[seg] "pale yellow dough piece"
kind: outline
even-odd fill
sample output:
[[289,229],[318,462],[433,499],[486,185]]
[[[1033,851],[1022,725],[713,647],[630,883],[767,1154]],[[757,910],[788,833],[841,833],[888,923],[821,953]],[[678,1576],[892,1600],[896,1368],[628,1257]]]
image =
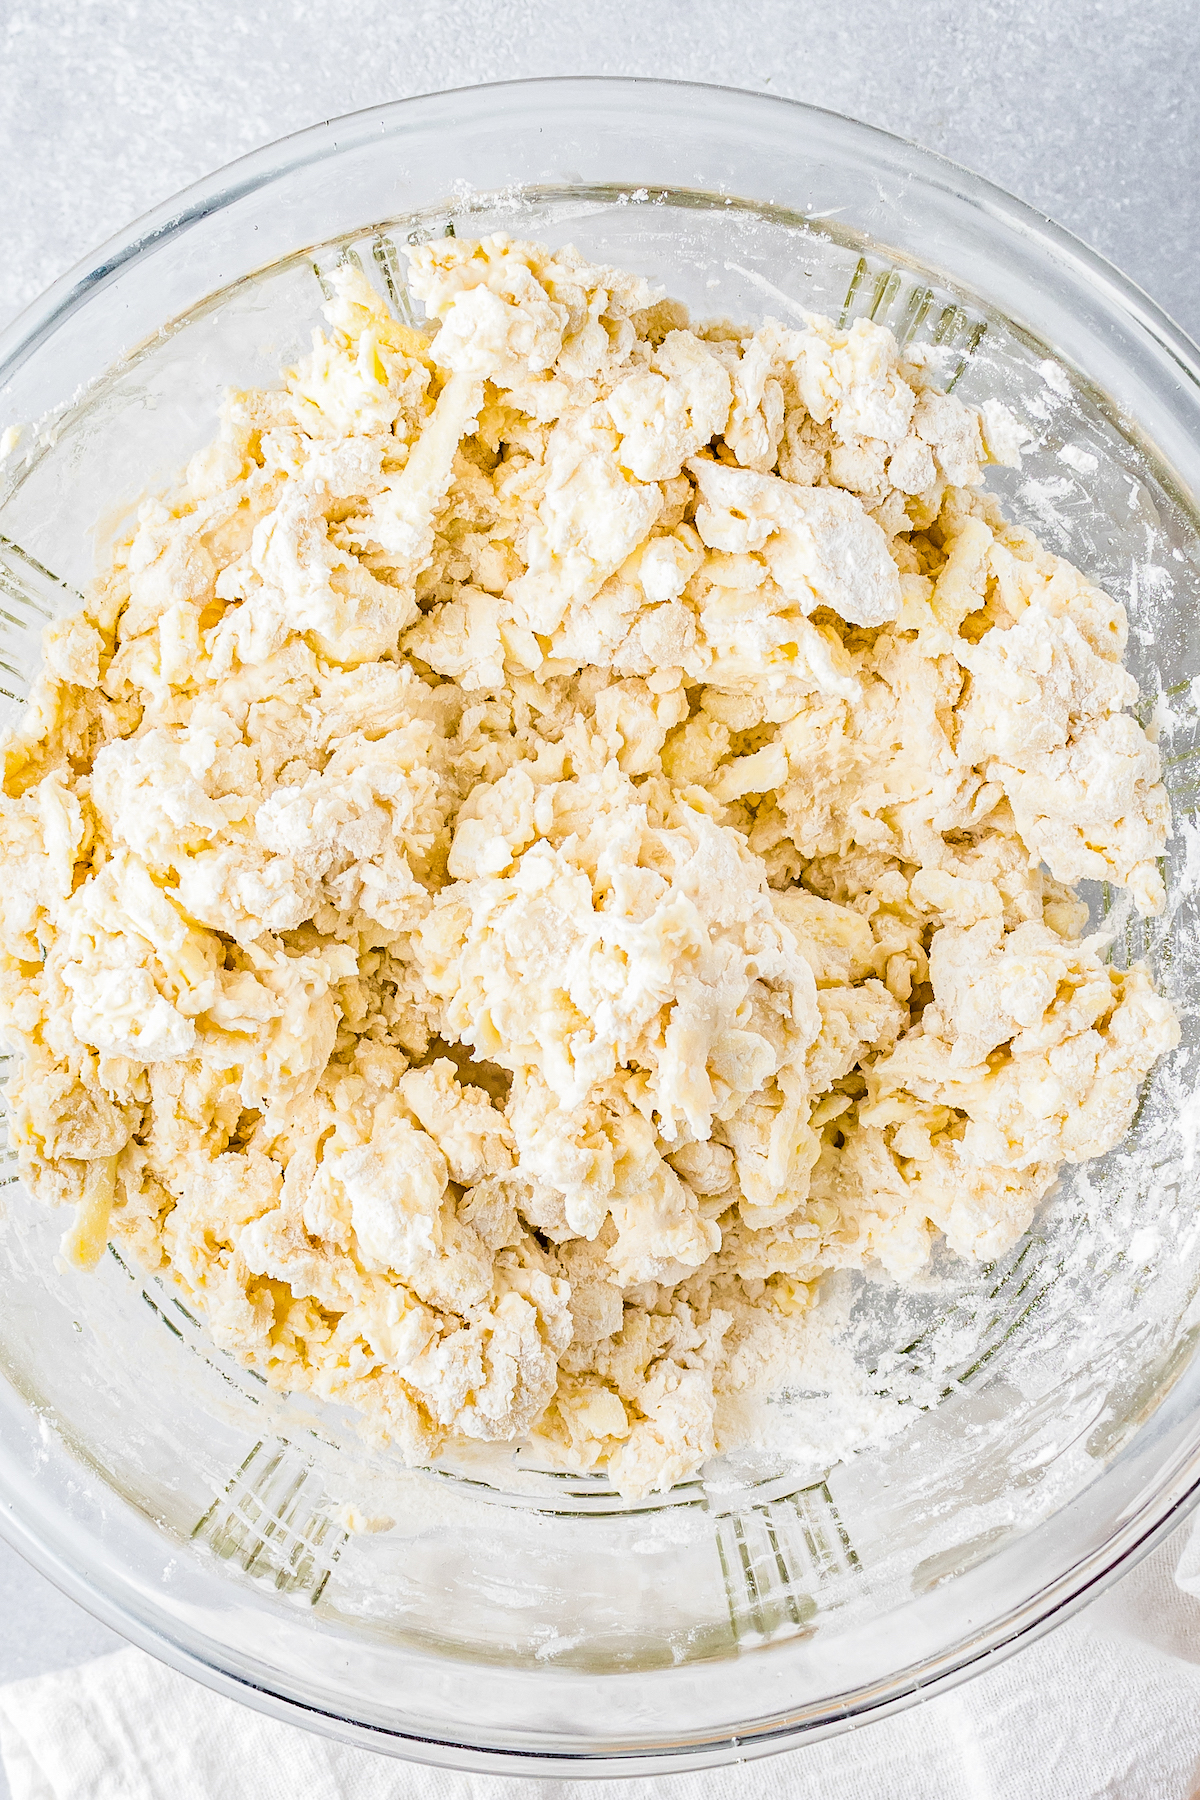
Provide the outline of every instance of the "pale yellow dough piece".
[[944,394],[878,325],[698,326],[641,277],[500,236],[414,247],[409,280],[431,329],[401,326],[357,269],[338,270],[328,327],[278,390],[229,394],[217,439],[120,542],[81,614],[52,626],[26,719],[3,743],[0,1006],[20,1062],[8,1094],[22,1174],[46,1200],[76,1207],[63,1253],[90,1268],[109,1239],[187,1296],[220,1346],[274,1383],[358,1408],[367,1431],[422,1464],[465,1440],[530,1441],[557,1468],[606,1471],[628,1495],[666,1488],[736,1441],[737,1399],[801,1354],[824,1272],[879,1263],[899,1280],[924,1268],[937,1232],[963,1257],[995,1257],[1018,1238],[1061,1166],[1100,1155],[1121,1140],[1146,1075],[1179,1031],[1144,970],[1111,967],[1069,884],[1086,877],[1124,885],[1144,913],[1160,908],[1168,811],[1155,748],[1132,715],[1122,608],[1004,519],[981,485],[988,460],[1018,460],[1023,431],[999,401],[978,410]]

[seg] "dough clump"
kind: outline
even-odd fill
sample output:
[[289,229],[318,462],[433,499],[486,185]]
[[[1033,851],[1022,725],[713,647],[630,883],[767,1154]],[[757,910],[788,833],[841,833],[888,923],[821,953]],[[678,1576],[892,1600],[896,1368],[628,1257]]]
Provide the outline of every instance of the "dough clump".
[[1156,912],[1169,814],[1155,748],[1132,715],[1123,609],[1004,516],[982,485],[985,464],[1019,457],[1020,431],[1001,405],[962,405],[874,323],[699,327],[641,277],[496,236],[428,243],[408,252],[429,334],[399,324],[359,270],[339,270],[325,332],[279,390],[229,393],[218,435],[166,498],[146,501],[82,612],[53,626],[24,723],[3,742],[2,1014],[21,1059],[8,1099],[23,1176],[44,1199],[76,1207],[65,1251],[86,1267],[108,1242],[177,1286],[218,1343],[276,1385],[348,1405],[418,1465],[464,1440],[532,1440],[538,1456],[571,1471],[605,1470],[631,1496],[668,1488],[729,1443],[721,1406],[765,1364],[785,1365],[824,1272],[876,1263],[901,1281],[924,1268],[937,1233],[964,1257],[993,1258],[1021,1235],[1059,1170],[1117,1145],[1176,1022],[1143,970],[1110,967],[1071,884],[1101,878]]

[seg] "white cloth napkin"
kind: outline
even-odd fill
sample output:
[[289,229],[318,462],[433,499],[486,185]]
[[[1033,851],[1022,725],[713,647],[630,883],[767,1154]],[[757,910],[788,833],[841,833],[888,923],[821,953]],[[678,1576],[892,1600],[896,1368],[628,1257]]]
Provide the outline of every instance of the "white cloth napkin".
[[14,1800],[830,1800],[1154,1800],[1194,1800],[1200,1790],[1200,1527],[1184,1526],[1141,1565],[1081,1614],[997,1668],[905,1713],[793,1752],[708,1773],[626,1781],[530,1781],[438,1771],[356,1750],[266,1718],[206,1690],[134,1649],[0,1689],[0,1748]]

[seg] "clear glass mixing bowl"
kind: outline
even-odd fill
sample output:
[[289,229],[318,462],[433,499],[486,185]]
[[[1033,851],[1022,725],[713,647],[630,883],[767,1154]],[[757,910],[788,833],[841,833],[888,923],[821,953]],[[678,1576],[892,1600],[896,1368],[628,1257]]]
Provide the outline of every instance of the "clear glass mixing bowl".
[[[1157,1072],[1127,1143],[1059,1188],[1015,1252],[988,1269],[946,1265],[917,1293],[863,1283],[855,1300],[875,1391],[910,1415],[905,1431],[830,1468],[802,1453],[776,1469],[720,1469],[653,1502],[622,1502],[602,1480],[542,1476],[516,1456],[454,1471],[412,1472],[365,1450],[340,1414],[276,1396],[222,1356],[169,1292],[109,1255],[93,1276],[55,1267],[62,1221],[8,1182],[0,1247],[0,1531],[91,1611],[178,1667],[266,1711],[378,1749],[446,1765],[528,1774],[662,1773],[760,1754],[860,1723],[969,1674],[1048,1626],[1140,1555],[1190,1504],[1200,1483],[1200,1241],[1195,1204],[1197,920],[1194,824],[1200,461],[1199,354],[1144,296],[1078,243],[1012,199],[936,157],[838,116],[766,97],[662,82],[568,80],[500,85],[406,101],[321,126],[240,161],[152,215],[56,285],[0,345],[0,420],[29,426],[0,471],[0,712],[12,719],[38,661],[40,628],[90,579],[94,539],[208,439],[223,386],[273,382],[318,320],[325,271],[354,257],[399,310],[407,307],[400,243],[447,230],[533,235],[657,277],[702,316],[873,315],[905,337],[942,343],[960,395],[1002,394],[1038,435],[1022,471],[1001,475],[1007,506],[1130,606],[1132,663],[1160,732],[1176,813],[1167,915],[1149,927],[1114,911],[1115,957],[1148,957],[1184,1016],[1184,1046]],[[346,1533],[347,1506],[394,1522],[374,1535]]]

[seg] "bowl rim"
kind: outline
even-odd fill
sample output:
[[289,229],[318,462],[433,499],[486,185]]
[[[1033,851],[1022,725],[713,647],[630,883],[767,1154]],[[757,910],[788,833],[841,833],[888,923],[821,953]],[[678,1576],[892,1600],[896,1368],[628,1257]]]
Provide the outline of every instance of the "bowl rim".
[[[0,388],[92,295],[159,246],[273,182],[355,142],[387,142],[390,128],[419,119],[436,104],[478,96],[528,96],[532,108],[556,95],[602,105],[622,94],[679,93],[720,96],[723,105],[819,121],[845,143],[902,152],[906,168],[929,187],[969,202],[1006,230],[1031,240],[1088,286],[1105,291],[1124,317],[1165,351],[1200,403],[1200,346],[1133,279],[1043,212],[938,152],[838,111],[789,97],[719,84],[634,76],[552,75],[473,84],[418,94],[333,117],[282,136],[217,168],[134,219],[68,268],[0,331]],[[314,1729],[350,1744],[440,1767],[528,1777],[590,1778],[680,1773],[777,1753],[901,1711],[994,1665],[1079,1611],[1139,1562],[1200,1503],[1200,1445],[1197,1440],[1145,1503],[1130,1512],[1107,1541],[996,1621],[981,1637],[889,1678],[882,1693],[808,1723],[790,1722],[677,1750],[669,1743],[644,1751],[571,1752],[489,1748],[364,1724],[274,1692],[203,1658],[122,1606],[38,1537],[11,1504],[0,1504],[0,1537],[88,1612],[177,1671],[279,1720]]]
[[1157,1517],[1144,1518],[1152,1503],[1127,1520],[1113,1538],[1007,1614],[967,1650],[955,1646],[935,1660],[888,1678],[879,1696],[857,1701],[811,1722],[784,1721],[763,1730],[730,1733],[704,1744],[590,1752],[504,1748],[365,1723],[277,1692],[213,1662],[125,1610],[31,1531],[10,1505],[0,1506],[0,1538],[89,1614],[168,1667],[264,1715],[362,1749],[435,1768],[537,1779],[632,1778],[700,1772],[736,1762],[755,1761],[830,1739],[881,1719],[894,1718],[925,1701],[952,1691],[1052,1632],[1101,1596],[1164,1541],[1200,1505],[1200,1443],[1164,1489]]
[[976,201],[994,215],[1054,246],[1062,256],[1119,294],[1126,309],[1172,356],[1200,389],[1200,346],[1148,292],[1075,234],[995,182],[912,140],[844,113],[790,97],[718,84],[639,76],[552,75],[486,82],[430,91],[346,113],[288,133],[213,170],[140,215],[75,262],[11,319],[0,333],[0,387],[62,322],[96,289],[168,237],[178,237],[210,215],[251,194],[280,175],[319,161],[347,126],[364,135],[433,103],[476,94],[606,92],[659,90],[718,94],[763,111],[769,108],[822,119],[848,136],[901,148],[939,188]]

